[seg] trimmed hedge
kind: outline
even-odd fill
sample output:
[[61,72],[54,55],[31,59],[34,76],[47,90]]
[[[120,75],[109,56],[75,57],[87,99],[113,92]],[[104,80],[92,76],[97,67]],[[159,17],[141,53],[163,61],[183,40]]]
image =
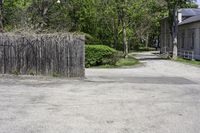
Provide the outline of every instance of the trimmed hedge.
[[86,60],[86,67],[96,66],[108,64],[112,65],[116,63],[117,61],[118,60],[116,54],[117,56],[117,51],[114,49],[104,45],[86,45],[85,48],[85,52],[86,56],[85,54]]

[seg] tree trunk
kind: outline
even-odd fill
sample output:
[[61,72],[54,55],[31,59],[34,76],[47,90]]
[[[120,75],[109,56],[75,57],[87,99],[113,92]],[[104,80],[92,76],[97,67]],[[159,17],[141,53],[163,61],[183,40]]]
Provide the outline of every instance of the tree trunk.
[[3,0],[0,0],[0,32],[3,32]]
[[149,34],[147,34],[146,39],[145,47],[148,48],[149,38]]
[[177,13],[177,7],[175,6],[173,10],[173,28],[172,32],[173,42],[173,59],[177,59],[178,54],[177,41],[178,26]]
[[125,20],[122,21],[123,25],[123,42],[124,50],[125,58],[128,54],[128,46],[127,39],[126,28],[126,24]]
[[173,45],[173,59],[177,59],[178,53],[177,43],[177,39],[173,39],[175,40],[174,41],[176,40],[176,43],[175,41]]

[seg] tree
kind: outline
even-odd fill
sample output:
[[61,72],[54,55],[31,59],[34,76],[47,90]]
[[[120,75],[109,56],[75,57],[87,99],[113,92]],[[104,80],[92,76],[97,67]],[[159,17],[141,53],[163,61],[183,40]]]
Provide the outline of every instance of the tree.
[[140,45],[145,43],[148,47],[150,40],[156,38],[159,32],[159,20],[162,16],[163,12],[161,12],[160,0],[60,0],[60,3],[57,3],[57,0],[17,0],[13,1],[5,1],[3,7],[4,5],[4,27],[5,31],[8,31],[16,29],[24,29],[25,26],[34,31],[38,33],[45,32],[75,32],[84,33],[86,36],[86,44],[102,44],[107,45],[113,47],[118,50],[123,51],[125,56],[127,55],[130,48],[133,49],[135,45]]
[[2,14],[0,15],[2,16],[1,18],[2,26],[0,27],[3,27],[4,31],[8,31],[16,29],[23,27],[25,27],[27,21],[26,10],[29,4],[30,4],[30,0],[18,0],[12,1],[2,0],[3,2],[1,8],[2,6],[1,11]]
[[3,32],[3,0],[0,0],[0,32]]

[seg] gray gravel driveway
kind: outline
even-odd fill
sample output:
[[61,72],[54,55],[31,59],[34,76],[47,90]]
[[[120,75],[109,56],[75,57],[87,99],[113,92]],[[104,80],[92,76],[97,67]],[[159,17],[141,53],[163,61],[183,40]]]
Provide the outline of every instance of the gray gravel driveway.
[[86,69],[86,80],[80,80],[76,79],[70,80],[41,77],[32,77],[22,76],[18,77],[8,76],[1,76],[0,81],[0,133],[200,133],[200,68],[179,63],[160,59],[156,56],[149,53],[142,53],[137,56],[144,64],[140,67],[119,69]]

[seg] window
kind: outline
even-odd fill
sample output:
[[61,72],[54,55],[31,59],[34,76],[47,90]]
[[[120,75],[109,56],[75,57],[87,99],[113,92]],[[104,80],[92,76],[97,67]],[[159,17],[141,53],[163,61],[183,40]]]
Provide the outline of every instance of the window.
[[191,49],[194,49],[195,41],[195,32],[193,30],[191,37]]
[[185,33],[183,31],[181,37],[181,43],[182,41],[181,46],[183,49],[185,46]]

